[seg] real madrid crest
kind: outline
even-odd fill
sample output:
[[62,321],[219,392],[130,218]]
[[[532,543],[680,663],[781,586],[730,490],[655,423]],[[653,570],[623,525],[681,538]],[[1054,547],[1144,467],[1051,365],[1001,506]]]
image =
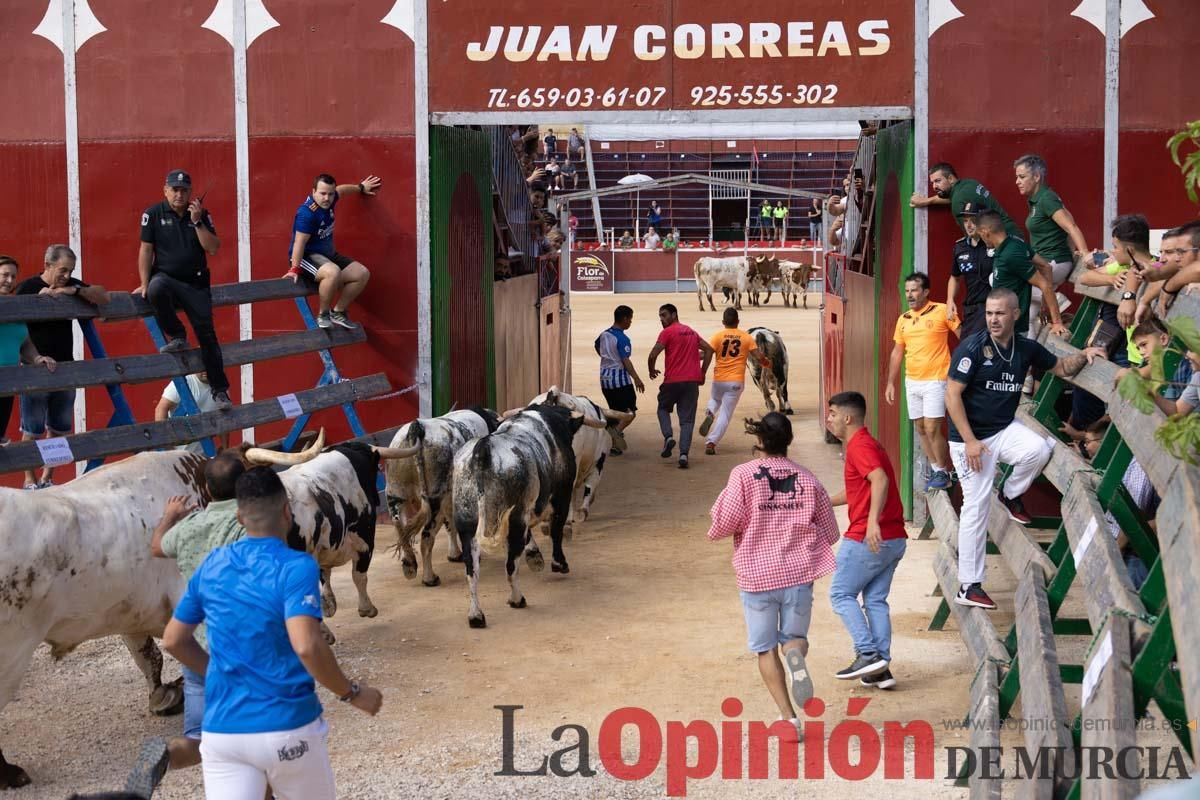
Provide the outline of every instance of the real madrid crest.
[[989,345],[984,345],[983,349],[983,353],[986,359],[989,359],[993,358],[994,354],[992,347]]

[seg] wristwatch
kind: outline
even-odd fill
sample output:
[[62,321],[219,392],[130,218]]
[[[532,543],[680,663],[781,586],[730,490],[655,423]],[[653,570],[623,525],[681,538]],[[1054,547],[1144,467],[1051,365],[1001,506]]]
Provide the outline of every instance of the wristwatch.
[[1130,291],[1126,291],[1122,294],[1121,298],[1123,301],[1128,300],[1133,300],[1136,296],[1134,292]]
[[360,684],[355,681],[351,681],[350,687],[350,691],[344,695],[338,697],[339,701],[344,702],[351,702],[356,697],[357,697],[361,690]]

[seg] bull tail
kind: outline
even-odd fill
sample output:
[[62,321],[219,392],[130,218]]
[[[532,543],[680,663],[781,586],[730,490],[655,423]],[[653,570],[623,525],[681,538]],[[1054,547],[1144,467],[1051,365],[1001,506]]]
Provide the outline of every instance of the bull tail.
[[423,425],[419,419],[415,419],[410,424],[409,432],[411,437],[416,440],[418,449],[416,461],[416,467],[422,495],[422,513],[428,510],[430,493],[424,457],[425,430]]
[[[484,549],[493,554],[505,552],[507,548],[508,530],[511,516],[516,507],[511,505],[501,511],[492,524],[489,518],[493,509],[489,509],[486,496],[481,496],[477,502],[477,511],[478,519],[475,535],[476,539]],[[489,529],[493,535],[488,535]]]

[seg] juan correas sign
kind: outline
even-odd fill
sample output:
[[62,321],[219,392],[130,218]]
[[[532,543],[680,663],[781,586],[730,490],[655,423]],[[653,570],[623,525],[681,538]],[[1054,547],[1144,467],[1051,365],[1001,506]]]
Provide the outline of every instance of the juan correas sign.
[[428,4],[429,104],[430,112],[539,111],[637,111],[912,106],[913,91],[913,0],[769,0],[740,4],[719,0],[637,0],[620,3],[573,3],[558,8],[530,0],[437,0]]

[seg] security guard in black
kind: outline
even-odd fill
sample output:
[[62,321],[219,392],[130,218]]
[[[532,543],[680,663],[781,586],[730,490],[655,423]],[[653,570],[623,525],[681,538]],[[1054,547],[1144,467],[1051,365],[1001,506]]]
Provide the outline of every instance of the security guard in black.
[[163,272],[172,277],[190,284],[206,288],[210,287],[210,276],[207,263],[207,254],[198,237],[196,227],[202,224],[210,233],[216,233],[210,214],[205,209],[199,223],[193,223],[186,209],[182,215],[176,213],[165,199],[146,210],[142,216],[140,241],[154,245],[153,272]]
[[[967,419],[976,440],[983,440],[1001,432],[1013,422],[1022,394],[1022,385],[1031,366],[1050,371],[1056,364],[1058,358],[1036,341],[1015,332],[1007,348],[1000,348],[986,329],[962,341],[952,356],[949,379],[963,384],[962,401]],[[950,417],[949,441],[961,443],[965,442]]]
[[972,237],[966,236],[954,242],[953,260],[950,272],[954,277],[965,281],[966,288],[965,299],[962,305],[963,339],[983,329],[985,324],[983,306],[991,288],[990,281],[992,270],[992,256],[986,244],[980,238],[972,241]]

